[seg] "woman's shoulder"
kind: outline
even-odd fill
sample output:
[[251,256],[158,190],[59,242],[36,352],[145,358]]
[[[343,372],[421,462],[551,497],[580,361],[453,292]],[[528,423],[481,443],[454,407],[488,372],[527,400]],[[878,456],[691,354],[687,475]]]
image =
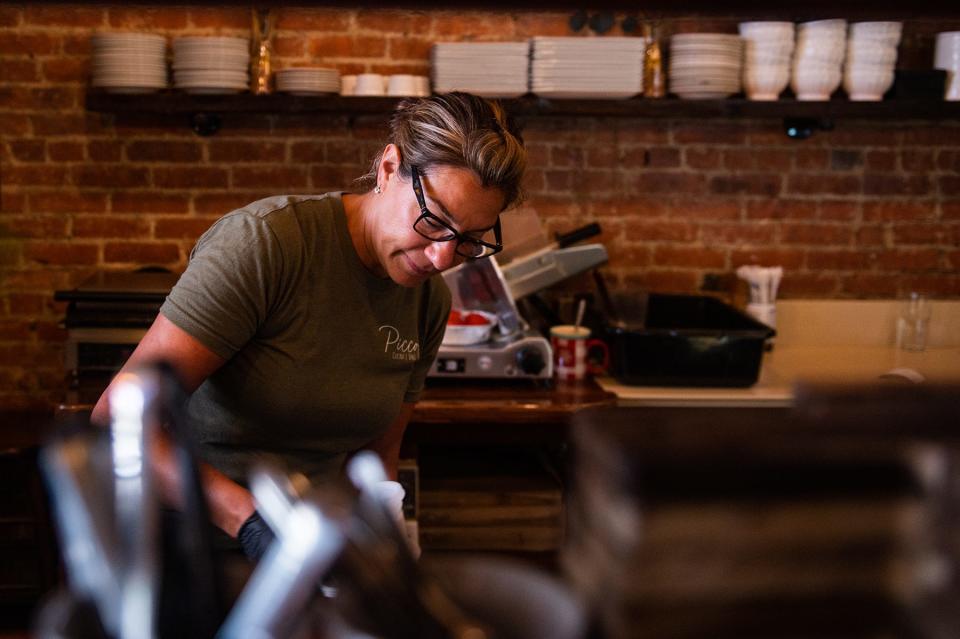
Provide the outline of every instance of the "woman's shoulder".
[[313,215],[326,212],[335,212],[342,209],[342,201],[339,193],[328,193],[317,195],[281,195],[264,198],[250,203],[226,215],[244,215],[262,219],[266,221],[281,219],[286,216],[294,217],[305,214]]
[[236,233],[273,236],[282,242],[302,238],[304,234],[311,235],[317,233],[318,228],[333,225],[339,211],[343,211],[339,192],[316,195],[283,195],[267,197],[247,204],[224,215],[213,224],[206,234]]

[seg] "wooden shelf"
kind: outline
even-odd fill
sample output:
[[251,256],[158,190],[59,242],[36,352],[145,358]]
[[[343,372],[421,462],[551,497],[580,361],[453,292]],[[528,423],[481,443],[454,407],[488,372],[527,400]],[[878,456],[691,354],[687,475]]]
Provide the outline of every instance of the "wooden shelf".
[[[528,96],[501,101],[516,116],[545,117],[591,116],[690,119],[713,118],[734,118],[893,119],[914,119],[929,120],[960,119],[960,102],[946,102],[938,100],[891,99],[880,102],[856,102],[840,99],[823,102],[801,102],[791,99],[783,99],[773,102],[757,102],[744,99],[705,100],[655,99],[636,98],[625,100],[561,100]],[[251,113],[284,114],[326,113],[332,116],[382,114],[391,112],[399,100],[385,97],[299,96],[277,94],[256,96],[248,94],[228,95],[189,95],[181,93],[167,93],[140,95],[121,95],[93,92],[87,94],[86,107],[90,111],[119,114],[151,114],[162,115]]]

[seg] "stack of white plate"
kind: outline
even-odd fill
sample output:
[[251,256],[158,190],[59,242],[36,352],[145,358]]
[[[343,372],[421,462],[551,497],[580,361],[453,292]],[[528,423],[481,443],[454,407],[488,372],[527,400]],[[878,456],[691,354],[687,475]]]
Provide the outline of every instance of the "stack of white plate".
[[739,32],[744,41],[744,56],[743,83],[747,96],[750,100],[765,101],[778,100],[780,93],[789,85],[792,58],[795,42],[794,24],[790,22],[744,22],[739,24]]
[[738,35],[715,33],[687,33],[671,36],[670,59],[668,75],[670,91],[683,99],[721,99],[740,92],[741,88],[743,49],[743,39]]
[[164,36],[155,34],[127,32],[123,33],[98,33],[92,36],[92,85],[113,93],[147,93],[156,91],[167,87],[166,40]]
[[846,38],[846,20],[835,19],[801,23],[797,29],[797,41],[792,72],[791,85],[798,100],[811,101],[826,101],[840,85],[842,78],[842,64],[844,59]]
[[497,98],[510,98],[520,96],[528,92],[529,41],[515,42],[477,43],[473,42],[435,43],[431,51],[431,70],[435,92],[440,93],[463,91],[486,97]]
[[843,87],[852,101],[879,101],[894,82],[894,72],[902,30],[902,22],[860,22],[851,24],[849,28],[843,79]]
[[189,93],[204,94],[233,93],[249,89],[250,45],[248,39],[231,37],[189,36],[174,39],[173,47],[174,87],[182,89]]
[[532,39],[531,91],[539,96],[557,98],[584,98],[615,99],[630,98],[643,92],[643,64],[646,42],[644,38],[616,37],[584,38],[580,37],[536,37]]
[[276,74],[276,90],[295,95],[308,95],[335,94],[340,92],[341,84],[339,71],[333,68],[317,67],[298,67],[278,70]]

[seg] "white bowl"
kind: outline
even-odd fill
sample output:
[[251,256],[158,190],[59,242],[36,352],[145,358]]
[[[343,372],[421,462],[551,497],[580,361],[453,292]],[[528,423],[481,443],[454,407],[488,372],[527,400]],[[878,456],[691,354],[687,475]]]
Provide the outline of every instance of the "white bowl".
[[795,43],[791,40],[761,41],[746,40],[744,50],[746,56],[754,56],[758,55],[771,56],[785,56],[789,57],[795,51]]
[[828,69],[824,68],[810,69],[802,69],[794,68],[790,84],[798,100],[805,101],[822,101],[829,100],[831,94],[839,87],[842,80],[842,73],[840,69]]
[[853,67],[844,73],[843,80],[844,89],[852,101],[880,101],[893,84],[894,78],[893,69],[877,69],[873,67]]
[[847,27],[847,22],[843,19],[828,19],[824,20],[811,21],[798,24],[797,29],[798,34],[803,33],[829,33],[833,34],[838,32],[845,34]]
[[794,48],[795,54],[798,55],[813,54],[828,57],[842,56],[845,52],[847,43],[845,39],[805,39],[803,40],[798,40]]
[[489,340],[491,333],[497,322],[497,316],[491,313],[475,310],[463,310],[463,312],[475,313],[482,316],[487,319],[488,323],[483,325],[463,325],[447,324],[442,341],[443,345],[455,345],[459,346],[477,344],[482,343]]
[[773,40],[778,41],[788,40],[792,41],[795,37],[795,28],[793,23],[789,22],[745,22],[738,25],[739,34],[746,40],[763,41]]
[[869,48],[849,49],[845,58],[845,62],[846,66],[859,65],[890,66],[896,65],[897,57],[897,50],[879,47],[874,48]]
[[385,78],[381,74],[369,73],[357,74],[356,82],[353,93],[353,95],[362,96],[381,96],[385,94]]
[[802,54],[798,53],[792,58],[792,67],[811,67],[818,66],[834,68],[838,68],[842,67],[845,55],[833,56],[822,56],[810,53]]
[[832,61],[826,62],[820,60],[808,58],[795,59],[791,67],[792,74],[800,73],[807,75],[824,75],[842,72],[842,65]]
[[899,43],[902,33],[903,23],[894,21],[872,21],[870,22],[859,22],[850,24],[848,33],[851,38],[865,38],[891,40]]
[[743,67],[749,67],[772,66],[790,66],[793,59],[791,55],[777,55],[755,54],[744,56]]
[[938,33],[936,40],[934,62],[934,68],[948,70],[956,70],[960,69],[960,31]]
[[743,75],[743,85],[748,98],[755,101],[769,101],[776,100],[789,83],[791,75],[789,67],[772,67],[746,68]]

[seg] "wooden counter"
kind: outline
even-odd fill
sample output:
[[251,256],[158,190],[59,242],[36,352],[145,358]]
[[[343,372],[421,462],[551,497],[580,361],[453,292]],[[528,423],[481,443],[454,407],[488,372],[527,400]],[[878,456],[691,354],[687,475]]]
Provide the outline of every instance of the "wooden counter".
[[502,381],[428,380],[427,386],[415,408],[408,431],[408,439],[420,442],[472,443],[485,442],[517,443],[553,440],[564,437],[569,419],[583,409],[600,406],[613,406],[616,402],[616,395],[603,389],[592,380],[581,383],[534,382],[530,380]]

